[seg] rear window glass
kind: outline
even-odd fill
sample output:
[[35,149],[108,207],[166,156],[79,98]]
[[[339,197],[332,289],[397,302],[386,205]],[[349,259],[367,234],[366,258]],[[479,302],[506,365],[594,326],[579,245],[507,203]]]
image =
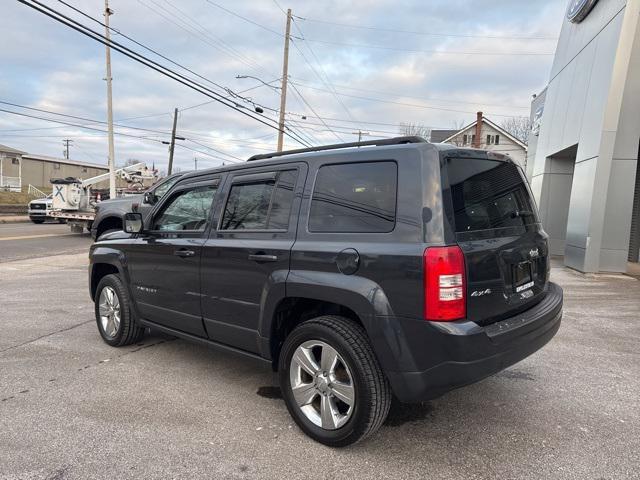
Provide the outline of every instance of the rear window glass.
[[328,165],[322,166],[318,171],[311,204],[309,223],[309,232],[359,232],[376,233],[392,231],[395,225],[397,178],[397,164],[391,161],[368,162]]
[[509,227],[520,227],[538,221],[534,205],[526,185],[517,166],[509,162],[479,159],[453,159],[446,159],[446,171],[449,183],[455,227],[457,233]]

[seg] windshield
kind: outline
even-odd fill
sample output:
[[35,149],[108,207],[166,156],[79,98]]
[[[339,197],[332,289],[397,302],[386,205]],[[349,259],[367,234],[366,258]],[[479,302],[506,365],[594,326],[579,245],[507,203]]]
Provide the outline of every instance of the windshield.
[[539,221],[525,181],[518,167],[514,163],[497,160],[448,158],[445,163],[452,205],[455,229],[457,233],[512,227],[521,227]]

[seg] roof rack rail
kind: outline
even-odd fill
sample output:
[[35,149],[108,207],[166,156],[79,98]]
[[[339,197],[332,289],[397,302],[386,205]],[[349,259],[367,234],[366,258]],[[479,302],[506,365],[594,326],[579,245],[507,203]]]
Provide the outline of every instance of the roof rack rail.
[[355,147],[368,146],[375,146],[394,145],[414,143],[430,143],[422,137],[416,136],[403,136],[394,138],[357,142],[353,142],[320,146],[301,149],[290,150],[279,152],[275,152],[264,154],[260,154],[250,157],[247,161],[259,160],[295,154],[330,150]]

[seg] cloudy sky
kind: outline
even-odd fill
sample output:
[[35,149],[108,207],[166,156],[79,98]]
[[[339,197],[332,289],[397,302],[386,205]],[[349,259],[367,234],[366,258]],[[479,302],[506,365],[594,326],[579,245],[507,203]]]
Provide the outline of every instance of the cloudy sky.
[[[264,109],[262,120],[273,125],[279,106],[279,91],[253,78],[236,79],[237,75],[255,77],[278,88],[281,75],[285,9],[291,8],[294,15],[289,68],[290,86],[286,108],[289,133],[309,145],[356,140],[356,130],[367,131],[372,138],[395,136],[402,122],[437,128],[452,128],[472,121],[479,109],[498,124],[510,116],[528,115],[531,95],[541,90],[547,81],[567,0],[277,0],[111,0],[111,26],[123,35],[114,33],[112,39],[198,83],[199,87],[231,99],[241,111],[251,115],[256,104]],[[3,0],[0,20],[3,41],[0,50],[0,102],[0,122],[0,143],[34,153],[62,157],[62,139],[72,139],[71,159],[107,164],[106,116],[105,46],[15,0]],[[116,163],[136,158],[165,169],[169,152],[163,142],[170,138],[173,108],[179,108],[178,135],[185,138],[176,149],[176,165],[184,170],[193,168],[197,156],[199,169],[275,149],[277,131],[114,51],[112,55]],[[43,4],[102,33],[105,28],[65,5],[72,6],[102,22],[103,0],[38,0]],[[287,137],[285,147],[298,148],[296,140]]]

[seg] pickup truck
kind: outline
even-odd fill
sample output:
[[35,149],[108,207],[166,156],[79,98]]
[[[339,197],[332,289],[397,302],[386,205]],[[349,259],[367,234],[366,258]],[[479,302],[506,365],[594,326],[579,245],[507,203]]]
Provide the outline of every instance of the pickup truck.
[[[53,201],[51,195],[48,195],[47,197],[30,201],[28,205],[28,215],[30,220],[35,224],[39,224],[43,223],[48,220],[56,220],[49,215],[51,210]],[[59,223],[64,223],[64,220],[60,219],[57,219]]]
[[91,235],[94,240],[98,240],[105,234],[123,229],[122,218],[124,214],[132,211],[136,204],[136,211],[141,213],[144,217],[158,201],[177,181],[184,173],[176,173],[168,176],[142,194],[131,195],[102,201],[95,206],[95,216],[90,228]]

